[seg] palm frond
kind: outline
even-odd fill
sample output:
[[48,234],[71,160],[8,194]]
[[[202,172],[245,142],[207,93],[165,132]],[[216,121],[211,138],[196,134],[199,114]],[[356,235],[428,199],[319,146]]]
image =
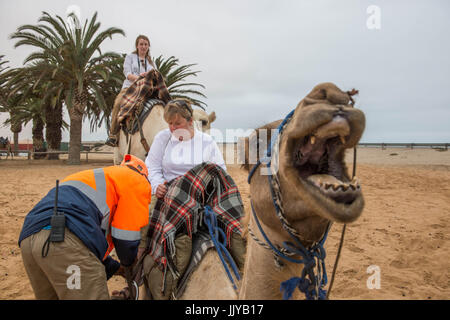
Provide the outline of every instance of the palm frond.
[[194,89],[195,87],[205,89],[205,86],[201,84],[193,82],[185,82],[187,78],[196,77],[200,71],[194,71],[190,69],[197,65],[195,64],[179,65],[179,59],[172,56],[166,59],[161,55],[154,59],[155,64],[162,75],[168,88],[170,95],[174,98],[186,98],[192,101],[192,104],[200,107],[203,109],[208,105],[204,102],[194,98],[194,96],[206,97],[202,92]]

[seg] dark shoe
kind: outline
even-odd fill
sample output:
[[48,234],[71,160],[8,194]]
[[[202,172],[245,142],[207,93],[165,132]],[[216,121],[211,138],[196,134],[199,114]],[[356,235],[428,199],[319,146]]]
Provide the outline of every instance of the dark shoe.
[[118,140],[114,137],[108,137],[108,138],[105,143],[107,145],[112,147],[116,147],[118,146],[117,141]]

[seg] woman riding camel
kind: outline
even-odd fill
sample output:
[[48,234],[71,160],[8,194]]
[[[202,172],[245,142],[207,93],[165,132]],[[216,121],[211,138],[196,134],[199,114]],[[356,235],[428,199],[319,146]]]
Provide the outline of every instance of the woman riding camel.
[[113,109],[111,115],[111,122],[109,136],[106,142],[106,144],[114,147],[117,146],[118,138],[117,136],[119,132],[120,128],[119,124],[117,120],[117,116],[120,110],[121,102],[123,96],[127,90],[135,81],[141,77],[145,77],[148,72],[154,69],[157,69],[150,55],[150,42],[147,36],[143,35],[140,35],[136,38],[135,45],[136,50],[130,54],[126,55],[123,67],[124,74],[126,78],[125,79],[121,90],[115,99]]

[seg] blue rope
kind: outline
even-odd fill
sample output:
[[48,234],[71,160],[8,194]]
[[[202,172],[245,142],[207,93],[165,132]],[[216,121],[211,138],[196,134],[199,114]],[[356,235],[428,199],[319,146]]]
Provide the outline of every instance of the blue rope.
[[[298,287],[300,291],[304,293],[307,299],[307,300],[311,300],[315,299],[316,295],[314,292],[315,287],[311,283],[308,279],[301,278],[297,277],[294,277],[281,283],[280,289],[283,293],[283,300],[287,300],[291,299],[294,291]],[[326,290],[319,288],[319,295],[318,300],[326,300]]]
[[[225,234],[222,229],[219,228],[217,224],[217,218],[215,213],[210,206],[204,206],[204,221],[208,228],[209,233],[222,263],[229,279],[232,284],[234,289],[237,290],[237,288],[227,264],[224,258],[224,254],[227,259],[232,269],[234,274],[238,280],[241,280],[237,266],[230,254],[226,248],[227,243],[227,239]],[[220,236],[222,236],[223,242],[220,241]]]
[[[296,287],[298,287],[301,292],[303,292],[308,300],[313,299],[317,296],[314,284],[318,281],[318,277],[314,273],[314,268],[316,264],[315,258],[317,258],[321,264],[323,272],[323,277],[319,286],[318,299],[326,299],[326,292],[323,288],[328,282],[325,264],[326,253],[323,246],[328,235],[329,227],[320,242],[319,242],[309,250],[304,247],[293,235],[289,234],[298,241],[298,247],[287,241],[283,242],[283,246],[287,252],[291,252],[300,256],[304,259],[295,259],[287,256],[275,247],[264,231],[255,212],[252,202],[251,201],[252,212],[257,226],[266,242],[278,256],[290,262],[304,265],[301,277],[294,277],[282,283],[280,287],[280,291],[283,292],[283,299],[290,299]],[[308,279],[313,279],[313,282]]]
[[261,226],[258,218],[256,214],[251,200],[251,205],[253,216],[258,227],[263,237],[267,243],[276,254],[282,258],[290,262],[301,264],[304,263],[304,260],[300,260],[291,258],[292,257],[287,256],[275,247],[271,241],[269,239],[264,231]]

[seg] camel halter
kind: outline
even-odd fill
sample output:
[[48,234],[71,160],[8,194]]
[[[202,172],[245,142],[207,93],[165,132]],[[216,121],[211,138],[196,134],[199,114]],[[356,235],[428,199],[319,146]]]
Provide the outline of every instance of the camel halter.
[[[324,288],[327,283],[327,275],[325,265],[326,252],[323,246],[325,242],[332,223],[329,223],[322,239],[307,248],[300,241],[301,237],[299,233],[291,226],[285,217],[282,205],[280,186],[277,174],[278,164],[277,159],[279,142],[282,132],[293,116],[295,109],[289,113],[278,127],[276,135],[271,137],[271,142],[266,152],[266,157],[259,159],[255,165],[249,173],[248,180],[249,185],[252,177],[261,163],[261,159],[266,164],[271,173],[268,176],[269,185],[276,213],[283,227],[294,241],[294,243],[287,241],[283,242],[283,248],[275,246],[266,235],[255,212],[252,201],[251,202],[252,213],[259,230],[263,237],[266,243],[258,239],[254,234],[249,225],[248,230],[255,242],[274,253],[275,264],[280,267],[284,264],[278,259],[280,258],[294,263],[305,264],[300,277],[294,277],[281,283],[280,289],[283,293],[283,299],[290,299],[297,286],[301,292],[303,292],[308,300],[315,299],[328,299],[329,294],[334,280],[335,273],[341,250],[345,231],[345,224],[342,233],[340,245],[337,254],[328,294]],[[355,175],[356,161],[356,146],[354,152],[353,176]],[[303,259],[295,259],[290,256],[300,255]],[[270,164],[274,161],[274,165]]]

